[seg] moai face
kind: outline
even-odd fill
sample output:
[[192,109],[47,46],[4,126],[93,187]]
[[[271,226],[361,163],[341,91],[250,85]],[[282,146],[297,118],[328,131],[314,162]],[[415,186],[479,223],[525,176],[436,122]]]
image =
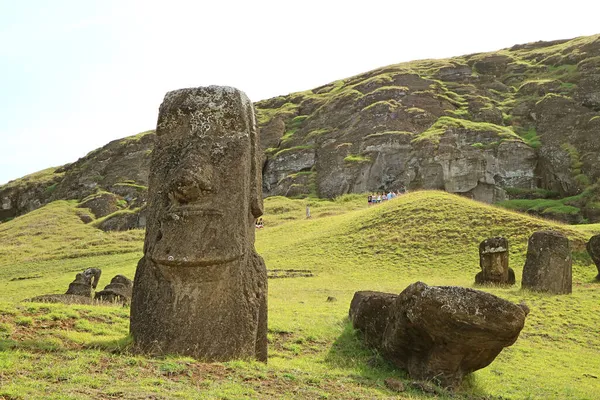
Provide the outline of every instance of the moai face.
[[[257,188],[261,188],[260,172],[257,166],[257,135],[252,104],[243,93],[231,88],[208,87],[193,89],[184,89],[168,93],[161,107],[157,128],[158,141],[155,147],[151,168],[149,213],[153,222],[148,224],[146,255],[158,265],[173,267],[197,267],[216,266],[237,260],[254,247],[254,219],[262,214],[262,199]],[[238,114],[240,109],[247,110],[243,115]]]

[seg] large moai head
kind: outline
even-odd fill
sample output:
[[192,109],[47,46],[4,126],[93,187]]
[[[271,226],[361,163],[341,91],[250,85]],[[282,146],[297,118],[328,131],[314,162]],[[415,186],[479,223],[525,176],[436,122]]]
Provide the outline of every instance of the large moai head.
[[150,166],[148,208],[144,256],[138,264],[133,288],[130,329],[136,347],[142,351],[160,354],[182,354],[208,361],[224,361],[239,358],[267,359],[267,277],[264,262],[254,250],[255,219],[262,214],[262,188],[258,138],[253,106],[244,93],[234,88],[212,86],[178,90],[167,93],[161,106],[157,126],[157,138]]
[[232,261],[241,257],[254,242],[254,220],[262,214],[261,171],[257,164],[257,131],[252,104],[244,93],[233,88],[212,86],[168,92],[161,106],[157,127],[157,139],[152,160],[149,187],[149,215],[145,248],[146,255],[157,264],[178,267],[193,267],[214,266]]

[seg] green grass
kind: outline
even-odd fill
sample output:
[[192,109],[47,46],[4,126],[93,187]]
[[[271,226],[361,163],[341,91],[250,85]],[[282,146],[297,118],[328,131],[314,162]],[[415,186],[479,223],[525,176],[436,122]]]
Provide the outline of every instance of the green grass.
[[[483,288],[512,302],[525,301],[532,309],[518,342],[502,352],[490,366],[471,375],[457,396],[496,396],[534,399],[595,398],[599,383],[589,376],[600,370],[600,337],[597,333],[600,315],[600,292],[594,280],[595,268],[582,251],[585,241],[600,227],[571,227],[501,209],[442,192],[414,192],[377,206],[367,207],[365,195],[346,195],[331,201],[315,199],[293,200],[281,197],[265,198],[265,228],[257,231],[256,247],[270,269],[310,269],[316,275],[311,278],[272,279],[269,283],[269,362],[265,364],[244,361],[204,364],[185,357],[151,358],[129,352],[128,307],[17,303],[21,299],[47,293],[62,293],[79,270],[92,266],[102,268],[101,287],[117,272],[132,277],[142,249],[143,232],[105,233],[80,222],[73,202],[56,202],[0,226],[0,242],[4,245],[0,254],[0,364],[0,398],[34,399],[139,398],[336,398],[389,398],[395,395],[382,384],[385,378],[394,377],[408,383],[410,379],[363,345],[346,320],[349,304],[354,291],[369,289],[398,293],[417,279],[431,284],[472,286],[478,268],[478,243],[489,236],[504,235],[510,240],[510,264],[520,278],[529,234],[540,229],[556,229],[571,237],[575,253],[573,295],[549,296],[511,288]],[[403,399],[429,398],[412,389],[397,397]],[[311,205],[312,219],[305,219],[305,205]],[[338,301],[325,301],[330,295]],[[77,248],[83,242],[88,248]]]

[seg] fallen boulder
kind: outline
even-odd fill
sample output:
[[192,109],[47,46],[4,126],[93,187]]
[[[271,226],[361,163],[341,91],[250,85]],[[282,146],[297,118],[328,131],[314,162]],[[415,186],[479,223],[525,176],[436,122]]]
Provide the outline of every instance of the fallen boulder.
[[526,306],[517,305],[488,293],[468,288],[449,286],[429,286],[421,282],[410,284],[400,295],[377,292],[356,292],[351,304],[350,317],[354,327],[362,332],[368,345],[378,350],[382,356],[406,371],[413,379],[434,381],[444,387],[454,388],[461,384],[464,375],[488,366],[502,350],[515,342],[524,326],[525,318],[529,311]]

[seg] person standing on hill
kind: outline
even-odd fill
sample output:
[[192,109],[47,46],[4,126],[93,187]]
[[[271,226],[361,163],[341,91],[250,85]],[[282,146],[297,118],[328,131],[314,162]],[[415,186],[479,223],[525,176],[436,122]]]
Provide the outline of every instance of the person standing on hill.
[[307,203],[306,210],[306,218],[309,219],[311,218],[310,208],[308,204]]

